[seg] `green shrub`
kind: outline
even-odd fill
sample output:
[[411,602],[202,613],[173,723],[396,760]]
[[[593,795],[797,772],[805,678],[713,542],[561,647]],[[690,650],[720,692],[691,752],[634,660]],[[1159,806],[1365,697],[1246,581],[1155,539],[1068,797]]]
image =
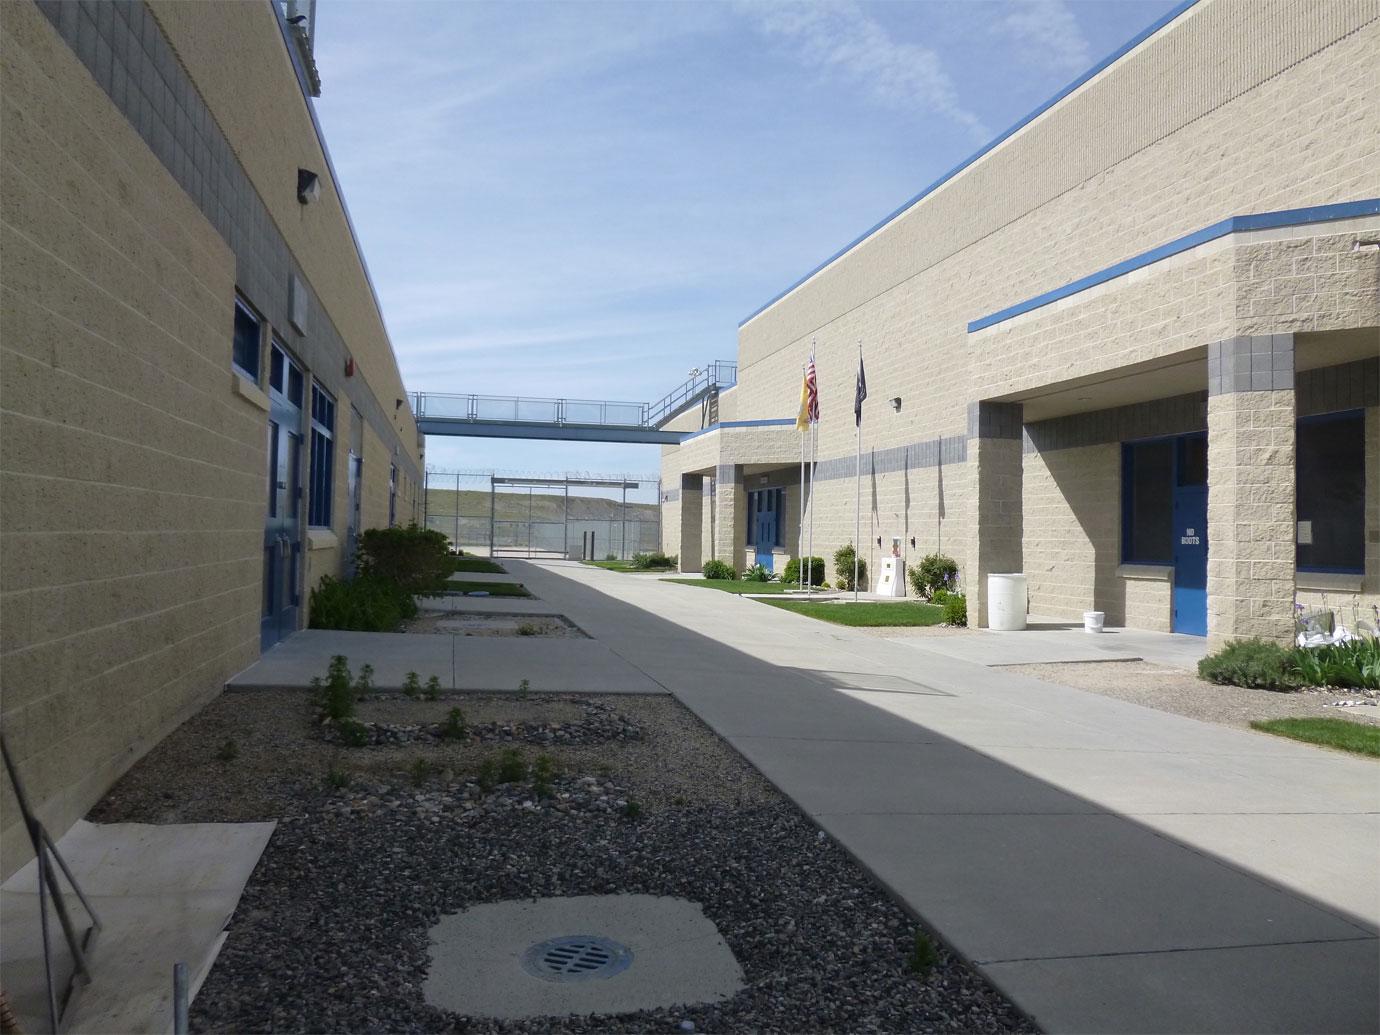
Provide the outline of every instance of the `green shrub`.
[[787,584],[798,585],[802,584],[801,573],[804,568],[810,577],[809,582],[812,587],[821,587],[826,578],[826,568],[824,558],[820,557],[810,557],[807,564],[802,564],[801,558],[793,558],[789,560],[781,576],[781,581]]
[[637,801],[628,801],[623,808],[623,816],[631,822],[636,822],[641,819],[644,811],[642,806]]
[[966,597],[960,594],[945,592],[944,599],[942,603],[945,624],[958,627],[966,627],[968,622],[966,603]]
[[413,525],[405,527],[367,529],[359,536],[358,569],[361,575],[374,576],[394,584],[409,593],[421,593],[436,588],[452,568],[448,552],[448,541],[443,533]]
[[935,591],[931,597],[930,602],[937,605],[942,605],[952,594],[946,590],[941,589]]
[[426,758],[420,757],[414,760],[410,770],[410,774],[413,785],[419,787],[423,785],[434,775],[439,771],[437,764]]
[[1380,639],[1365,637],[1344,642],[1309,648],[1297,647],[1289,652],[1290,663],[1303,685],[1354,688],[1380,689]]
[[424,691],[424,696],[426,700],[433,701],[439,699],[441,692],[441,687],[439,677],[433,674],[428,679]]
[[938,592],[950,592],[956,588],[958,577],[958,567],[954,560],[944,555],[935,553],[926,555],[918,565],[910,568],[908,575],[914,593],[921,598],[938,603],[934,596]]
[[410,698],[416,699],[422,696],[422,687],[418,673],[414,671],[409,671],[406,676],[401,690]]
[[481,791],[487,793],[493,790],[498,784],[498,766],[493,758],[486,758],[481,763],[478,770],[476,780]]
[[1270,690],[1293,690],[1301,684],[1301,678],[1295,667],[1290,650],[1278,644],[1256,638],[1229,642],[1221,650],[1202,659],[1198,665],[1199,677],[1215,683]]
[[338,790],[348,787],[352,781],[348,772],[333,764],[328,769],[323,779],[324,784],[329,788]]
[[717,560],[708,560],[702,564],[702,574],[705,579],[718,580],[736,580],[738,576],[736,571],[727,563]]
[[338,722],[350,718],[353,714],[356,697],[347,658],[342,655],[334,655],[331,660],[326,678],[313,677],[311,681],[315,702],[325,718]]
[[640,570],[667,570],[676,567],[676,560],[660,552],[652,553],[635,553],[630,561],[634,568]]
[[462,711],[458,706],[449,710],[447,718],[440,731],[441,737],[450,740],[462,740],[467,736],[468,727]]
[[497,774],[499,782],[506,783],[519,782],[525,779],[527,775],[527,766],[520,752],[515,748],[507,748],[500,754],[497,766]]
[[234,762],[239,756],[239,750],[237,742],[233,738],[229,738],[218,749],[216,757],[223,762]]
[[[834,555],[834,559],[836,582],[839,589],[845,591],[852,591],[854,587],[854,574],[855,552],[851,543],[838,549]],[[857,563],[858,589],[865,590],[868,584],[867,563],[859,559]]]
[[932,940],[923,931],[917,930],[914,936],[914,941],[906,962],[907,969],[918,977],[925,977],[939,961],[939,954]]
[[558,774],[554,760],[550,755],[542,754],[536,758],[532,768],[532,789],[535,796],[542,799],[554,797],[553,781]]
[[619,560],[617,554],[611,552],[606,554],[604,560],[610,562]]
[[762,564],[754,564],[743,572],[742,577],[743,580],[757,583],[769,583],[772,579],[772,572]]
[[354,683],[354,688],[357,695],[361,696],[372,692],[374,688],[373,680],[374,670],[373,666],[366,662],[359,671]]
[[359,575],[349,580],[341,580],[325,575],[310,596],[310,627],[316,629],[382,632],[396,631],[404,621],[416,617],[417,609],[412,594],[395,583],[380,577],[369,575]]
[[365,747],[369,742],[369,736],[368,729],[363,722],[354,718],[345,718],[337,721],[336,726],[343,744],[350,747]]

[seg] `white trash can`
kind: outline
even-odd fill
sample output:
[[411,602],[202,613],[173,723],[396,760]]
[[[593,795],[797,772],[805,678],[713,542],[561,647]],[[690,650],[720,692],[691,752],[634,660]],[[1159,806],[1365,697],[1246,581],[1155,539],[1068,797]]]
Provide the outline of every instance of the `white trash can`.
[[1101,633],[1104,627],[1105,613],[1098,611],[1088,611],[1083,613],[1084,627],[1084,631],[1088,633]]
[[1004,631],[1025,630],[1027,622],[1027,580],[1025,575],[1020,573],[994,573],[988,575],[988,627],[993,630]]

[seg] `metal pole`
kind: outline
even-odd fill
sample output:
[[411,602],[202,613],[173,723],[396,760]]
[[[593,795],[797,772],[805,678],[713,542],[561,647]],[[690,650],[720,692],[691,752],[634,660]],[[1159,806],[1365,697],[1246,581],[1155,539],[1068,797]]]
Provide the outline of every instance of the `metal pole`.
[[453,498],[454,520],[454,545],[457,550],[460,548],[459,537],[460,539],[460,476],[458,472],[456,475],[456,483],[455,494]]
[[658,544],[658,549],[664,553],[665,545],[663,538],[663,515],[662,511],[664,506],[662,481],[659,476],[657,483],[657,496],[658,500],[657,515],[657,529],[656,540]]
[[563,524],[563,559],[568,559],[569,551],[568,529],[569,515],[569,478],[567,474],[564,481]]
[[801,455],[799,493],[800,497],[798,537],[798,584],[803,587],[808,583],[808,561],[804,554],[806,478],[805,467],[806,442],[809,426],[807,422],[807,427],[801,435]]
[[813,489],[815,477],[817,441],[817,422],[811,424],[811,436],[809,474],[809,519],[808,552],[810,559],[810,574],[808,578],[806,590],[807,595],[811,592],[812,586],[813,536],[813,518],[814,514],[813,501]]
[[530,560],[532,556],[533,493],[535,488],[529,485],[529,508],[527,526],[527,556]]
[[626,538],[627,532],[627,517],[626,513],[627,501],[627,483],[625,478],[622,483],[622,499],[620,511],[621,532],[620,557],[624,560],[628,559]]
[[179,962],[174,965],[173,972],[173,989],[174,1010],[173,1031],[175,1035],[187,1035],[189,1029],[188,1016],[189,1010],[187,965],[183,962]]
[[495,477],[491,472],[491,503],[490,524],[489,547],[489,557],[496,556],[495,528],[496,530],[496,494]]
[[856,425],[855,482],[855,526],[853,588],[854,602],[857,602],[859,591],[858,583],[860,552],[860,515],[861,487],[860,475],[861,441],[861,420],[860,415]]

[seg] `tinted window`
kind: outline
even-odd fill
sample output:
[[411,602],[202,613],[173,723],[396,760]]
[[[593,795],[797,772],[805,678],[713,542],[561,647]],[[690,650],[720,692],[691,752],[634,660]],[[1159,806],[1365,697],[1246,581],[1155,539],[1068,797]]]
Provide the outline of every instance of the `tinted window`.
[[1123,446],[1123,562],[1128,563],[1172,564],[1172,506],[1175,441],[1158,441],[1142,443],[1128,443]]
[[236,301],[235,313],[232,360],[234,365],[256,382],[259,374],[260,352],[260,321],[243,303]]
[[1364,565],[1364,423],[1361,411],[1302,420],[1297,423],[1296,464],[1297,518],[1299,522],[1295,562],[1300,569],[1361,572]]

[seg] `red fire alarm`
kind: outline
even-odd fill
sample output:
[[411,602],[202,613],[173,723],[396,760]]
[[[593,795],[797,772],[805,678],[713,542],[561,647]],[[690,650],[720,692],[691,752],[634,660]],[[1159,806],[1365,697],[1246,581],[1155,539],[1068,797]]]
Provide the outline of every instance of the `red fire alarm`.
[[344,372],[346,377],[352,377],[354,373],[355,367],[354,361],[352,356],[347,356],[345,364]]

